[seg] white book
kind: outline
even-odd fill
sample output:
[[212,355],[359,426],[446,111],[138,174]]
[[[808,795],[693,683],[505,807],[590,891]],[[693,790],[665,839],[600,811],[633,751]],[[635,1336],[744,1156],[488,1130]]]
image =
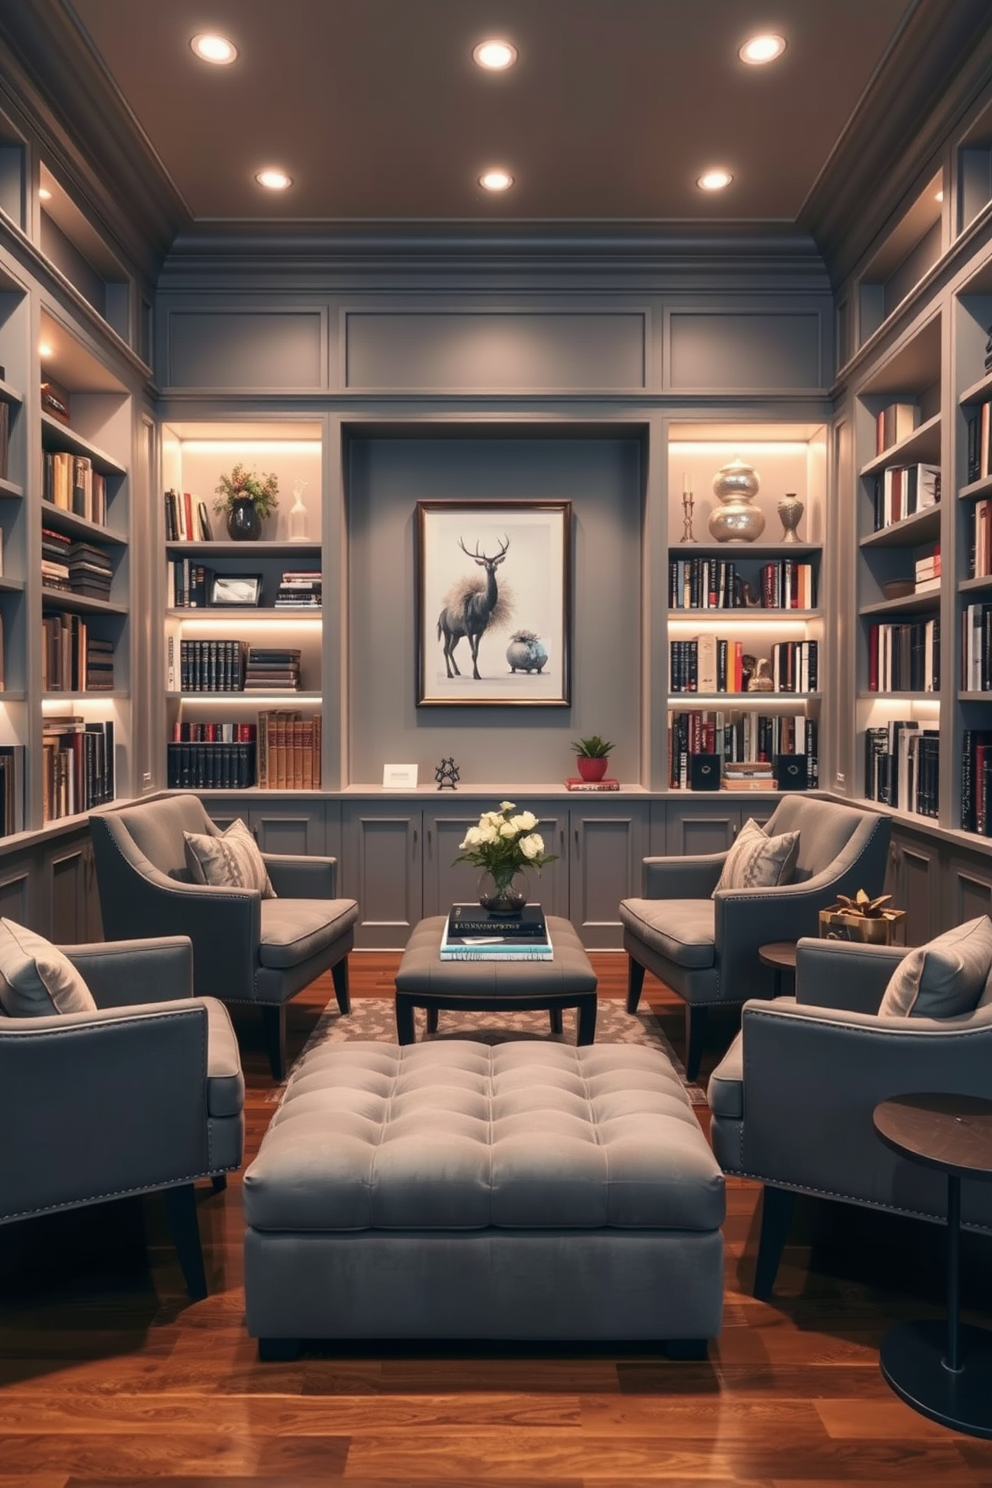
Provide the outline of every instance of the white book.
[[476,960],[493,962],[516,961],[553,961],[553,948],[549,931],[545,924],[545,936],[535,944],[525,943],[520,937],[514,937],[511,926],[507,926],[507,934],[501,937],[496,935],[456,937],[449,943],[449,928],[447,920],[442,934],[439,953],[441,961],[459,961]]
[[717,690],[717,637],[711,634],[702,634],[696,637],[697,653],[697,689],[700,694],[714,694]]

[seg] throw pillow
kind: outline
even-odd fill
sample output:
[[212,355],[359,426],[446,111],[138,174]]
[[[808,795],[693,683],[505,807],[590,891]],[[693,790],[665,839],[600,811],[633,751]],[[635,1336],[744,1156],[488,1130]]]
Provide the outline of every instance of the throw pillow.
[[221,835],[183,833],[186,863],[194,882],[198,884],[259,890],[262,898],[276,898],[261,854],[249,828],[238,818]]
[[959,1016],[974,1010],[984,990],[992,962],[992,923],[988,916],[981,916],[944,933],[928,943],[909,952],[898,965],[888,983],[879,1008],[880,1017],[903,1017],[910,1016],[940,1018]]
[[722,889],[743,889],[778,886],[790,882],[794,871],[799,849],[799,831],[790,832],[770,837],[760,825],[752,819],[747,820],[727,854],[715,892]]
[[63,953],[43,937],[3,917],[0,921],[0,1007],[8,1017],[28,1017],[96,1011],[97,1006],[82,976]]

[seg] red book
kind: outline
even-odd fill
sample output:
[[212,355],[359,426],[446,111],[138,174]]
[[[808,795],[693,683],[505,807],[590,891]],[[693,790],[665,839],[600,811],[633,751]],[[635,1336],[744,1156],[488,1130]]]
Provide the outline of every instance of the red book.
[[879,631],[878,624],[872,624],[869,633],[869,650],[868,687],[870,691],[878,692]]
[[619,779],[606,777],[596,782],[586,781],[578,777],[568,777],[565,782],[567,790],[579,792],[618,791],[620,787]]
[[193,540],[195,531],[193,523],[192,504],[192,498],[189,492],[183,493],[185,537],[189,540]]

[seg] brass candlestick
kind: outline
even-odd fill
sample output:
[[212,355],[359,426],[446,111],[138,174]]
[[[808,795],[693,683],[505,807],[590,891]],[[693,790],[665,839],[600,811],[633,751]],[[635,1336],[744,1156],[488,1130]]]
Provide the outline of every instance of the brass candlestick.
[[692,518],[694,506],[693,492],[688,477],[684,475],[682,500],[683,512],[683,533],[681,543],[696,543],[692,528]]

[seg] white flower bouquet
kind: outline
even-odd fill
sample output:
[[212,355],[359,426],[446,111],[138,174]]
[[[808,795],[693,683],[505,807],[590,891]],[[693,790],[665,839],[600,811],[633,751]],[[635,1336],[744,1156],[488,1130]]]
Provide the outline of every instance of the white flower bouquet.
[[482,813],[477,826],[469,828],[460,846],[462,850],[454,862],[469,862],[487,871],[492,877],[498,892],[505,892],[517,872],[525,868],[535,868],[539,873],[545,864],[556,860],[557,855],[546,853],[543,838],[536,830],[537,818],[529,811],[516,812],[515,803],[503,800],[497,810]]

